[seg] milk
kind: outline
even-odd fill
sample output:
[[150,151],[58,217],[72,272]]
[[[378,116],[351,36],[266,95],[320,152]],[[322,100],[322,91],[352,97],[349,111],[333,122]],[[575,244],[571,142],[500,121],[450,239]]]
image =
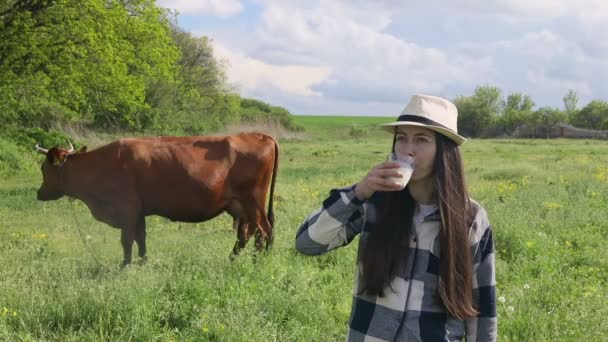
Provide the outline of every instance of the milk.
[[388,177],[387,179],[394,182],[399,184],[403,190],[406,186],[410,179],[414,170],[414,161],[412,157],[408,156],[397,156],[393,153],[390,157],[390,160],[399,164],[398,172],[402,174],[402,177]]

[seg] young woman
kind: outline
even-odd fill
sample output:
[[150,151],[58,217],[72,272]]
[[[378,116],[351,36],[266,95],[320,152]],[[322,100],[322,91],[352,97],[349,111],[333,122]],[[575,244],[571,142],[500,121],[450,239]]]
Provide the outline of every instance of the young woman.
[[383,125],[384,129],[394,134],[392,152],[401,157],[408,156],[414,159],[414,170],[404,190],[392,177],[400,177],[399,164],[389,161],[373,167],[362,180],[350,187],[332,190],[320,209],[307,218],[297,232],[296,247],[300,252],[309,255],[319,255],[348,244],[359,234],[357,280],[349,325],[348,341],[463,341],[495,341],[497,336],[494,247],[491,228],[485,210],[468,196],[464,179],[462,159],[458,146],[466,140],[457,133],[457,109],[450,101],[441,98],[425,95],[414,95],[397,121]]

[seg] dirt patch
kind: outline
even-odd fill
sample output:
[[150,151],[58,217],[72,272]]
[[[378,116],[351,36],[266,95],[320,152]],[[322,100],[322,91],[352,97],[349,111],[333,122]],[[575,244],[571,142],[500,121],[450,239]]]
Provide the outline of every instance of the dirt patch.
[[117,137],[126,135],[127,133],[118,131],[101,133],[93,130],[83,124],[75,123],[56,123],[53,127],[54,130],[64,133],[71,138],[72,142],[78,141],[82,142],[86,142],[90,149],[93,147],[104,145],[117,139]]
[[245,132],[260,132],[268,134],[277,139],[306,140],[307,136],[305,132],[296,132],[288,130],[278,123],[273,121],[266,122],[260,122],[242,123],[229,125],[215,134],[216,135],[230,135]]

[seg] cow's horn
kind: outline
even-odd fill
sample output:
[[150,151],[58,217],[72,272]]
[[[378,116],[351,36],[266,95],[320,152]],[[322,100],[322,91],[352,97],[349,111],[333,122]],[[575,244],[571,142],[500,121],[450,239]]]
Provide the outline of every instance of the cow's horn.
[[70,147],[68,151],[68,153],[70,153],[74,152],[74,147],[70,141],[68,140],[67,140]]
[[45,154],[45,156],[48,152],[48,150],[39,146],[39,144],[36,144],[35,147],[37,152],[42,153],[40,154]]

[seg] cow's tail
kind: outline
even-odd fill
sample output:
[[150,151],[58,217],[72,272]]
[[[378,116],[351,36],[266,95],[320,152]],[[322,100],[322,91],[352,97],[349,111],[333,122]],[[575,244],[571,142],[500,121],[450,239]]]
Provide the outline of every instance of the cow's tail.
[[274,191],[277,174],[279,155],[279,146],[277,141],[273,137],[274,147],[274,161],[271,181],[267,215],[267,218],[269,222],[271,227],[268,238],[269,240],[267,244],[267,249],[271,245],[274,239],[273,229],[274,225],[274,216],[273,205]]

